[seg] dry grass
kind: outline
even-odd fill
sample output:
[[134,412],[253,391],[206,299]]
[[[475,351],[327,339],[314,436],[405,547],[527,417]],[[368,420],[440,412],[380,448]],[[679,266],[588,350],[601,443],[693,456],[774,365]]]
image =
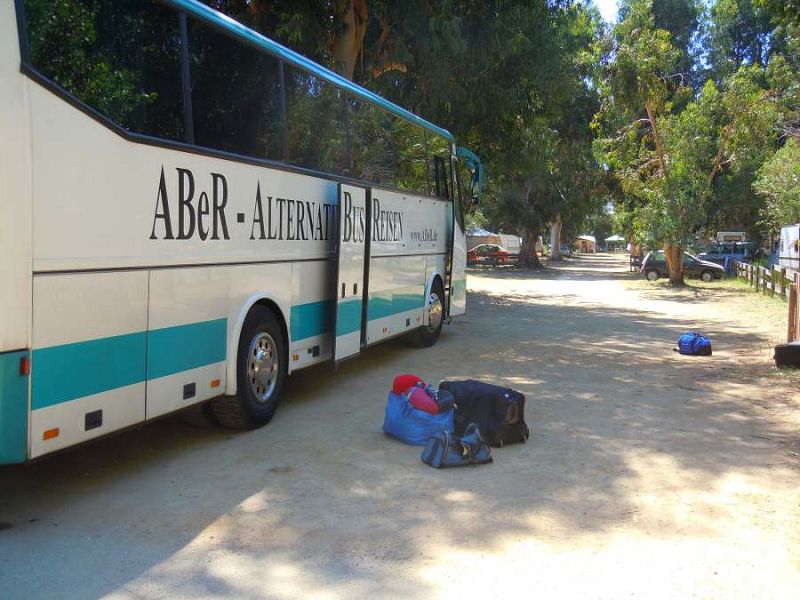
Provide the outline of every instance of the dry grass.
[[687,279],[685,288],[672,288],[666,279],[661,279],[655,282],[649,282],[637,274],[631,274],[624,284],[628,288],[640,292],[643,296],[661,300],[693,301],[707,305],[717,305],[722,313],[729,313],[745,326],[754,326],[779,332],[781,336],[785,336],[788,318],[788,302],[777,293],[774,297],[762,292],[757,293],[744,280],[729,278],[708,283],[695,279]]

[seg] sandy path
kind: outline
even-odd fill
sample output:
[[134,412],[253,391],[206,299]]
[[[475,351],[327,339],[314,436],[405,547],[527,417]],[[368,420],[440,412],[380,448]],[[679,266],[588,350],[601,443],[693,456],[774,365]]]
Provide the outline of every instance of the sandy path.
[[[800,589],[800,455],[796,397],[787,379],[772,375],[768,347],[781,336],[778,328],[759,325],[743,311],[748,304],[732,295],[723,302],[666,297],[629,289],[616,258],[574,261],[558,271],[533,276],[512,270],[471,274],[469,315],[453,323],[435,348],[414,351],[397,342],[376,348],[335,374],[319,368],[291,381],[291,397],[268,428],[245,434],[193,429],[172,422],[157,423],[33,466],[0,470],[0,521],[12,526],[0,532],[0,587],[7,598],[77,597],[412,598],[518,597],[613,598],[796,598]],[[529,443],[495,451],[495,464],[473,469],[435,471],[419,462],[419,450],[389,440],[380,433],[385,389],[394,374],[411,371],[431,379],[474,377],[510,384],[526,393],[533,436]],[[711,359],[684,358],[671,351],[680,332],[690,328],[702,328],[716,343]]]

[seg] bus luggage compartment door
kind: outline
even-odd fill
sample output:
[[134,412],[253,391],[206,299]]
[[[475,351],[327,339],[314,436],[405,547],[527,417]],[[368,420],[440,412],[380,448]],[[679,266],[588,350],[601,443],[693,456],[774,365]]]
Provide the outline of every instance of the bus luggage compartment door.
[[345,184],[339,184],[338,201],[339,228],[336,261],[337,274],[336,281],[336,307],[334,325],[334,361],[338,362],[359,354],[362,346],[365,321],[365,307],[367,277],[365,272],[369,263],[368,250],[369,245],[368,230],[369,190]]

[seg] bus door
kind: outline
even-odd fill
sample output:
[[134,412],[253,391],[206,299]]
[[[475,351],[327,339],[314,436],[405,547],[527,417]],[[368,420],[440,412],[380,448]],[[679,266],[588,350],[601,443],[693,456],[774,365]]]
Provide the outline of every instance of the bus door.
[[450,273],[451,285],[448,300],[448,316],[458,316],[466,313],[466,270],[467,248],[465,219],[464,214],[465,208],[468,204],[469,193],[466,189],[466,182],[470,180],[470,174],[462,157],[456,158],[452,159],[452,170],[455,177],[455,191],[452,204],[452,219],[453,223],[450,253],[451,266]]
[[369,256],[369,222],[370,196],[369,189],[339,183],[338,200],[339,230],[336,257],[336,294],[334,328],[334,345],[333,356],[336,363],[359,354],[363,345],[366,328],[366,309]]

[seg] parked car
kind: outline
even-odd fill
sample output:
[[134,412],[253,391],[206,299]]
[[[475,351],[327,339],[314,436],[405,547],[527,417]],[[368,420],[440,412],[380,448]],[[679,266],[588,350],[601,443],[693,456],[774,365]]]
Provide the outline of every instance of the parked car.
[[560,245],[560,251],[561,255],[566,256],[570,256],[571,254],[571,250],[569,244],[563,243],[561,244]]
[[517,257],[501,246],[493,244],[481,244],[468,251],[467,256],[467,265],[483,264],[506,265],[511,263],[512,259]]
[[[684,255],[684,272],[686,275],[699,277],[702,281],[709,282],[715,279],[720,279],[725,274],[725,270],[721,265],[708,261],[704,261],[693,255],[686,253]],[[649,252],[642,261],[641,271],[644,277],[651,281],[655,281],[660,277],[669,277],[669,272],[663,251]]]

